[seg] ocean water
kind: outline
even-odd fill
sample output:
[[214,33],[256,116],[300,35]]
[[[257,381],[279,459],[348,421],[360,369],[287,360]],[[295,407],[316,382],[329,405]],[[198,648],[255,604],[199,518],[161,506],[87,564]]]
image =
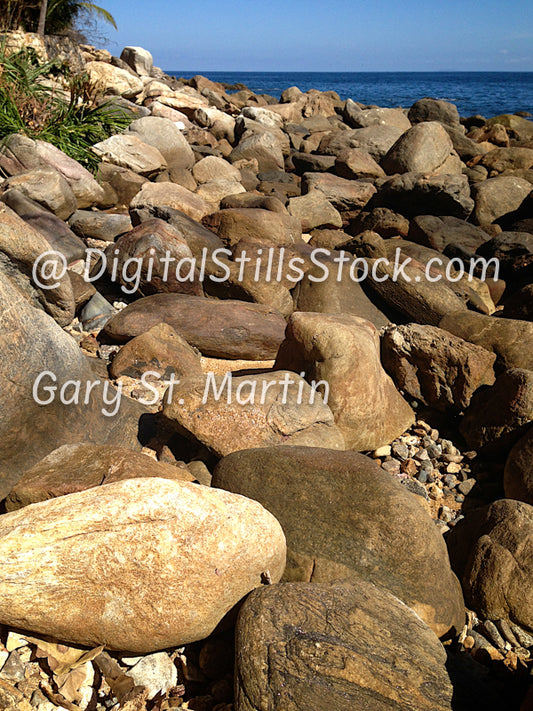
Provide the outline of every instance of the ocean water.
[[410,107],[417,99],[428,96],[449,101],[456,104],[461,116],[480,114],[487,118],[504,113],[513,113],[517,111],[526,111],[533,114],[533,72],[344,72],[337,73],[323,72],[232,72],[168,71],[169,74],[179,77],[190,78],[197,74],[202,74],[213,80],[230,84],[243,83],[256,93],[264,93],[277,97],[289,86],[298,86],[303,92],[312,89],[336,91],[342,99],[350,98],[364,104],[373,104],[384,107]]

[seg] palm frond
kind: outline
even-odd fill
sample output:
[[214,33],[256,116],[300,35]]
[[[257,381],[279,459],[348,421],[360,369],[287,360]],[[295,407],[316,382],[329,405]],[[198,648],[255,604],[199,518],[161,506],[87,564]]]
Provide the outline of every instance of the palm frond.
[[102,19],[112,25],[114,29],[118,29],[115,20],[110,12],[101,7],[89,2],[79,2],[80,7],[84,8],[84,9],[97,15]]

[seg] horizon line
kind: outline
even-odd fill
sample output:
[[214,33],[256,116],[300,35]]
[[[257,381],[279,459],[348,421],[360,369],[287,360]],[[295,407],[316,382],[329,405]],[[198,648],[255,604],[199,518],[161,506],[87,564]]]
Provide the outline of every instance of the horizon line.
[[166,70],[165,68],[164,73],[173,73],[180,72],[188,74],[194,72],[198,74],[203,73],[215,73],[266,74],[337,74],[341,73],[346,74],[373,74],[377,73],[386,74],[399,74],[403,73],[416,74],[430,74],[443,73],[466,74],[479,74],[483,73],[500,74],[514,74],[518,73],[529,74],[533,74],[533,69],[529,70],[522,70],[518,69],[514,70],[459,70],[449,69],[427,70],[324,70],[251,70],[233,69],[187,70]]

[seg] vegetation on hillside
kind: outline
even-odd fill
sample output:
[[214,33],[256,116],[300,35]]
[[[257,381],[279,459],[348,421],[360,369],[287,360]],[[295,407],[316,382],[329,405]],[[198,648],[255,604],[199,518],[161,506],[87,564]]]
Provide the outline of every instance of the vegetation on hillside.
[[[67,68],[54,62],[41,64],[32,50],[24,50],[12,56],[0,56],[0,141],[14,133],[19,133],[51,143],[91,170],[95,171],[98,161],[91,149],[92,145],[124,130],[132,120],[112,101],[104,101],[96,88],[90,84],[86,75],[70,75]],[[64,85],[65,89],[58,88],[58,81]]]

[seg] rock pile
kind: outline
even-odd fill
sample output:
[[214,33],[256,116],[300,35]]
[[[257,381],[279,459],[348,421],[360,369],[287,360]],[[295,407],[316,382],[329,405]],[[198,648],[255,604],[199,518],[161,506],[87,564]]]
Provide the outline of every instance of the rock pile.
[[197,77],[187,80],[166,76],[142,47],[126,47],[120,57],[85,46],[79,56],[93,82],[132,119],[128,129],[92,147],[100,162],[96,177],[49,143],[13,134],[0,147],[0,274],[2,387],[0,395],[0,708],[10,711],[106,711],[359,709],[438,710],[520,708],[533,657],[533,483],[531,468],[533,433],[532,288],[533,280],[533,133],[531,121],[517,116],[460,118],[453,104],[424,97],[407,110],[364,105],[330,92],[286,90],[279,99]]

